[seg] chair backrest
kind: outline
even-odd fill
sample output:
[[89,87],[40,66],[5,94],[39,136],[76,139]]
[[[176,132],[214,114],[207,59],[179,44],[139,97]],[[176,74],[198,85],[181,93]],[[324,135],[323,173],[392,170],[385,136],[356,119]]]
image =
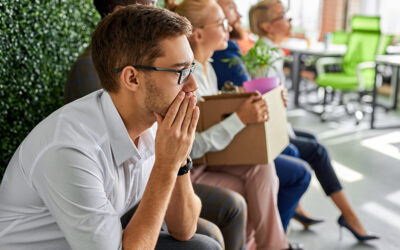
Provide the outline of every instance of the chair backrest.
[[386,54],[387,47],[390,45],[393,39],[393,35],[383,34],[381,34],[380,40],[377,51],[376,55],[382,55]]
[[345,44],[345,46],[348,42],[349,37],[350,33],[347,32],[342,30],[337,30],[333,32],[332,37],[332,43],[335,44]]
[[351,21],[352,32],[351,32],[347,46],[347,50],[343,60],[343,70],[346,74],[351,75],[356,75],[356,69],[358,64],[364,62],[370,61],[374,61],[375,59],[380,41],[381,34],[380,33],[380,18],[378,17],[363,16],[355,15]]

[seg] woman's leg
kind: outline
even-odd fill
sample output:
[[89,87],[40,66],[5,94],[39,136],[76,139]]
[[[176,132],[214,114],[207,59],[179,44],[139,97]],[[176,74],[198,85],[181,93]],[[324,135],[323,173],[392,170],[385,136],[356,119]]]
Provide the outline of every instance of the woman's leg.
[[290,143],[282,152],[281,154],[286,155],[292,156],[298,158],[300,157],[299,152],[296,146]]
[[278,176],[280,185],[279,186],[278,202],[278,206],[281,217],[282,223],[285,230],[286,230],[288,224],[294,213],[299,201],[301,197],[307,189],[309,185],[311,177],[309,172],[306,167],[308,164],[301,160],[290,156],[285,155],[281,155],[275,159],[276,172]]
[[358,218],[355,212],[348,201],[343,190],[339,191],[331,194],[330,197],[341,212],[343,216],[351,227],[359,234],[361,235],[365,235],[367,233],[366,232]]
[[299,137],[302,137],[310,139],[317,141],[317,137],[316,139],[315,135],[312,134],[304,131],[301,131],[294,129],[295,135]]
[[300,157],[309,163],[314,170],[317,178],[326,194],[330,197],[341,212],[343,216],[352,228],[358,233],[362,235],[366,233],[358,218],[347,199],[340,183],[331,163],[330,158],[324,146],[320,144],[312,134],[303,132],[295,131],[297,138],[289,140],[299,149]]
[[245,166],[228,166],[208,167],[206,171],[195,181],[199,183],[231,189],[243,195],[247,201],[248,215],[248,229],[247,227],[248,237],[254,229],[257,249],[283,249],[288,248],[288,246],[277,206],[277,196],[279,185],[279,181],[276,175],[275,167],[272,165],[249,165]]
[[342,190],[342,187],[332,166],[330,158],[325,147],[318,143],[316,140],[298,136],[294,139],[290,139],[290,142],[295,145],[298,149],[300,156],[300,158],[304,160],[309,163],[312,168],[315,172],[316,176],[322,187],[324,191],[328,196],[335,192]]

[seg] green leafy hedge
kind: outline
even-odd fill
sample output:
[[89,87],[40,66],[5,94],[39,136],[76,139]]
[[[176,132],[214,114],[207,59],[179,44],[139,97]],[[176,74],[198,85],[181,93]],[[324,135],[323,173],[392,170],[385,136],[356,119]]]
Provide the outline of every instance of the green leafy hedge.
[[91,0],[0,0],[0,134],[1,138],[0,161],[0,180],[3,175],[6,167],[13,153],[32,128],[45,117],[62,105],[63,90],[67,74],[73,62],[88,44],[90,40],[90,35],[100,18],[96,12]]

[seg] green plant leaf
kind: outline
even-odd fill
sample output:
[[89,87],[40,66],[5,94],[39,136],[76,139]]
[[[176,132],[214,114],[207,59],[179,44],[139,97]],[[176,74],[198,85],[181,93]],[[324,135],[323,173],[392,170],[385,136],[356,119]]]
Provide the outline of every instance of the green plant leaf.
[[229,67],[240,63],[244,63],[248,72],[253,76],[259,76],[261,73],[270,71],[268,70],[274,67],[274,63],[279,60],[285,59],[279,55],[279,48],[270,45],[265,42],[260,38],[249,51],[244,55],[240,58],[223,59],[223,62],[229,62]]
[[36,124],[63,104],[63,96],[64,84],[72,63],[90,42],[91,33],[100,19],[93,5],[91,0],[84,0],[80,1],[70,0],[41,1],[37,0],[2,0],[0,4],[0,121],[1,148],[0,153],[0,178],[2,178],[7,165],[17,147]]

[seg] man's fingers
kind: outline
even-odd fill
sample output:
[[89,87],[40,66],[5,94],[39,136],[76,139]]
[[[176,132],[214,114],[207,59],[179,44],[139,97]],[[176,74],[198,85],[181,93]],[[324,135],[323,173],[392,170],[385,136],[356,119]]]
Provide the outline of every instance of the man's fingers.
[[196,97],[194,96],[193,95],[190,99],[186,113],[182,126],[181,130],[183,131],[181,132],[187,133],[188,128],[192,118],[193,110],[195,109],[196,103]]
[[200,112],[199,108],[196,105],[194,109],[188,131],[188,135],[190,136],[194,136],[199,118]]
[[178,128],[176,129],[181,129],[183,121],[186,115],[187,110],[190,98],[192,95],[192,93],[186,93],[184,100],[180,106],[178,112],[172,125],[172,126]]
[[182,90],[177,96],[173,102],[170,106],[164,119],[164,121],[168,127],[171,127],[179,110],[179,108],[183,100],[184,100],[185,94]]
[[159,114],[155,112],[153,114],[155,115],[156,119],[157,122],[160,127],[161,122],[163,121],[163,117]]

